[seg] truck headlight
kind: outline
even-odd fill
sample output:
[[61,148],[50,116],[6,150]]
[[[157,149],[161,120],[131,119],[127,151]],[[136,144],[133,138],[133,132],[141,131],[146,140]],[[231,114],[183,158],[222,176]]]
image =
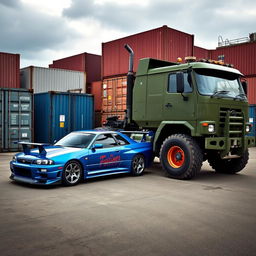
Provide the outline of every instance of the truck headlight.
[[245,129],[247,133],[249,133],[251,129],[251,125],[246,125],[246,129]]
[[53,160],[45,159],[39,159],[37,160],[36,160],[32,163],[39,165],[53,165],[54,163],[54,161]]
[[214,124],[209,124],[208,127],[208,132],[212,132],[210,133],[215,132],[215,128]]

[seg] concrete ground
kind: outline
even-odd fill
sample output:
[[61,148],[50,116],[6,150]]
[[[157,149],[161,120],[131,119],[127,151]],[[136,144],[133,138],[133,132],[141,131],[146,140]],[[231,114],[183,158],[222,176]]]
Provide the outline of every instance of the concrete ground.
[[9,161],[12,157],[11,154],[0,154],[0,254],[13,256],[22,255],[59,255],[63,256],[102,255],[165,255],[169,256],[190,255],[232,255],[256,255],[256,147],[250,150],[250,160],[245,170],[236,175],[217,174],[205,163],[200,174],[196,179],[189,181],[172,180],[166,177],[158,164],[147,170],[144,176],[138,177],[133,177],[126,175],[91,180],[74,187],[66,187],[58,186],[46,188],[19,184],[9,180]]

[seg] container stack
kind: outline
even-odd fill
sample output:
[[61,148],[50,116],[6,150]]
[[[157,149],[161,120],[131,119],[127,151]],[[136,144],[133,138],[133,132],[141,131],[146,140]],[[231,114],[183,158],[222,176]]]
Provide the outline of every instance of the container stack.
[[102,90],[102,122],[104,123],[107,117],[116,115],[123,119],[124,115],[124,111],[126,108],[126,75],[128,71],[128,54],[124,47],[125,44],[129,44],[134,51],[134,71],[136,72],[138,65],[140,59],[148,57],[175,62],[178,57],[185,58],[183,57],[193,55],[194,45],[194,36],[165,26],[151,30],[102,44],[102,75],[103,79]]

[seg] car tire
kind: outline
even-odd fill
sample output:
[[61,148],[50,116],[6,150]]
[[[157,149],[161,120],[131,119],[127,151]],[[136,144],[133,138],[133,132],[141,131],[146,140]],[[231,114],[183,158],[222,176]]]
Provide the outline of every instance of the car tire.
[[240,158],[222,159],[221,159],[219,154],[210,154],[208,157],[208,161],[210,165],[215,171],[219,173],[234,174],[239,172],[242,171],[248,162],[249,157],[249,153],[247,149]]
[[72,161],[67,162],[63,170],[62,177],[62,183],[66,186],[72,186],[76,185],[81,181],[82,177],[82,168],[80,163],[76,161],[72,160]]
[[169,177],[177,179],[191,179],[197,175],[201,168],[203,160],[203,155],[202,151],[196,141],[191,137],[187,135],[183,134],[175,134],[168,137],[163,143],[161,147],[160,154],[160,161],[163,168],[165,170]]
[[145,159],[143,155],[139,154],[138,154],[133,157],[132,161],[131,165],[132,164],[131,168],[132,168],[131,172],[133,176],[139,176],[143,174],[145,169]]

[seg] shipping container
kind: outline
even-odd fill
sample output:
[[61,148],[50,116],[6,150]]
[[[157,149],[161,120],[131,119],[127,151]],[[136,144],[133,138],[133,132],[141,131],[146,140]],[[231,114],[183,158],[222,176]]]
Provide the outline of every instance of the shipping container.
[[102,81],[95,81],[97,82],[93,82],[91,87],[91,93],[94,97],[94,107],[95,111],[100,111],[102,108]]
[[256,105],[254,104],[252,105],[250,105],[249,108],[249,121],[252,125],[251,131],[249,135],[252,136],[254,136],[256,139]]
[[80,54],[60,59],[56,60],[54,60],[52,64],[49,65],[49,68],[55,68],[71,70],[85,72],[87,77],[86,76],[87,82],[87,92],[90,92],[91,84],[91,83],[95,81],[99,81],[101,78],[101,57],[102,56],[93,54],[87,53],[86,52]]
[[102,112],[100,111],[95,111],[94,114],[94,126],[95,128],[103,126],[102,125]]
[[31,91],[22,89],[0,89],[0,131],[1,135],[0,142],[0,151],[21,151],[21,146],[16,143],[18,141],[33,141],[33,94]]
[[30,66],[20,70],[21,80],[21,87],[28,89],[33,89],[35,93],[39,93],[51,91],[59,91],[63,92],[67,91],[78,92],[85,92],[86,82],[86,75],[84,72],[67,70],[59,69],[53,69],[38,67]]
[[103,113],[109,113],[122,112],[127,109],[126,108],[126,104],[127,86],[126,76],[120,76],[122,77],[117,77],[106,79],[103,80],[102,89],[103,89],[102,96],[102,109]]
[[201,59],[211,59],[211,50],[208,50],[201,47],[195,46],[194,47],[194,56],[198,59],[196,60]]
[[93,96],[88,94],[83,94],[60,92],[50,92],[46,93],[40,93],[34,95],[35,105],[34,109],[35,115],[35,142],[41,142],[52,143],[56,140],[60,139],[72,131],[92,129],[94,124]]
[[241,71],[244,75],[249,76],[247,75],[256,76],[256,42],[247,42],[249,43],[238,44],[217,48],[218,49],[212,51],[212,59],[213,59],[217,60],[220,56],[222,57],[225,63],[233,64],[235,68]]
[[256,76],[252,77],[246,77],[247,85],[248,83],[247,90],[247,96],[249,104],[256,104]]
[[20,55],[18,54],[13,54],[0,52],[0,88],[20,88],[20,77],[19,73],[20,65]]
[[108,42],[102,44],[102,78],[112,77],[118,75],[122,75],[127,73],[128,67],[128,54],[124,47],[125,44],[129,44],[134,51],[134,70],[137,70],[139,60],[148,57],[170,61],[176,61],[178,57],[184,58],[185,56],[189,56],[194,55],[193,49],[194,47],[194,36],[165,26],[159,28],[140,33],[123,38]]

